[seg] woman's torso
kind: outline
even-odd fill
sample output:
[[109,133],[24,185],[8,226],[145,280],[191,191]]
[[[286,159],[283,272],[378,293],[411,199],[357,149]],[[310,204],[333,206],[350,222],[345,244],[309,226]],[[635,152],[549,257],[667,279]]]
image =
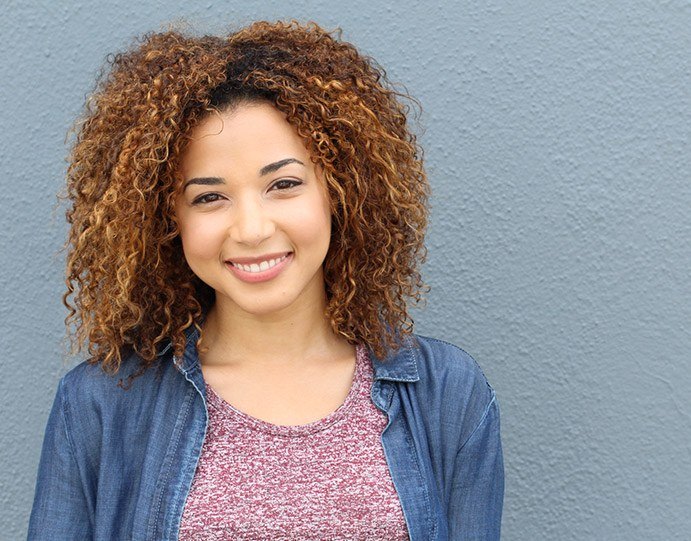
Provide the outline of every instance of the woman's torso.
[[[388,469],[380,437],[387,423],[386,415],[374,406],[369,395],[373,378],[372,366],[366,349],[359,346],[353,364],[354,373],[347,375],[345,398],[323,417],[296,425],[282,426],[251,415],[221,398],[207,381],[207,400],[209,421],[204,443],[181,522],[180,539],[184,541],[277,539],[282,540],[409,540],[400,503]],[[319,392],[306,387],[305,392],[318,396]],[[269,389],[258,389],[263,393],[270,393]],[[292,399],[299,401],[299,394]]]
[[[62,378],[47,426],[29,532],[31,540],[63,538],[125,539],[175,539],[203,445],[208,423],[206,386],[195,349],[197,333],[190,331],[184,357],[172,359],[169,351],[162,353],[159,364],[134,380],[129,391],[117,386],[140,367],[136,358],[127,359],[117,377],[105,375],[98,366],[81,363]],[[450,539],[450,527],[458,531],[459,524],[450,525],[462,512],[463,499],[455,494],[459,445],[470,438],[489,411],[496,417],[494,394],[476,364],[464,351],[437,340],[418,337],[384,359],[372,357],[373,377],[368,397],[388,420],[380,436],[388,467],[413,541]],[[489,507],[483,507],[483,525],[489,520],[492,532],[498,532],[503,484],[497,421],[493,421],[487,453],[499,458],[490,462],[482,455],[470,455],[466,467],[474,477],[492,479],[491,489],[496,495]]]

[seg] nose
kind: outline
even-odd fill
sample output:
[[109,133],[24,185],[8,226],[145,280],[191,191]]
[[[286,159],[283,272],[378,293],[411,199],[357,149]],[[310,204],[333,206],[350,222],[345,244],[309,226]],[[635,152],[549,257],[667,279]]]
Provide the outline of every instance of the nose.
[[260,202],[246,200],[244,201],[238,201],[233,211],[233,217],[229,229],[229,234],[232,239],[241,244],[245,244],[249,246],[258,246],[265,240],[273,235],[276,230],[274,221],[267,211]]

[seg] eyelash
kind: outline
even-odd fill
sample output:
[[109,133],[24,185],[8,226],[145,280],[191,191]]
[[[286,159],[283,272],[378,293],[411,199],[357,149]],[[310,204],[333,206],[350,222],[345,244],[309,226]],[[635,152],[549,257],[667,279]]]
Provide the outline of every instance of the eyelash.
[[[289,190],[298,186],[302,184],[302,182],[298,180],[294,179],[280,179],[271,186],[270,190],[276,188],[280,191]],[[282,188],[277,188],[282,183],[285,187],[286,182],[289,186]]]
[[[280,179],[273,184],[269,189],[270,192],[275,189],[278,191],[288,191],[297,187],[303,184],[303,182],[295,179]],[[199,196],[192,201],[192,205],[209,204],[218,201],[221,195],[217,193],[207,193]]]
[[[220,195],[216,193],[206,193],[208,194],[203,194],[194,199],[192,202],[193,205],[208,204],[217,201]],[[208,199],[211,197],[215,198],[211,200]]]

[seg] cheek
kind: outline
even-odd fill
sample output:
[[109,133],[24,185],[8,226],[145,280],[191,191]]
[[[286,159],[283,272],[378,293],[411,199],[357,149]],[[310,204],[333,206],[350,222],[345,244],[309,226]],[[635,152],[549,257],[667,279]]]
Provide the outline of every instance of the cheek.
[[330,241],[331,229],[331,216],[328,201],[316,197],[313,199],[305,202],[300,209],[296,209],[293,215],[299,217],[294,222],[293,228],[298,239],[306,244],[317,245],[325,250],[327,249]]
[[218,256],[219,250],[223,240],[223,233],[220,228],[215,225],[213,221],[200,219],[190,219],[181,224],[180,231],[184,254],[190,266],[194,266],[194,261],[215,258]]

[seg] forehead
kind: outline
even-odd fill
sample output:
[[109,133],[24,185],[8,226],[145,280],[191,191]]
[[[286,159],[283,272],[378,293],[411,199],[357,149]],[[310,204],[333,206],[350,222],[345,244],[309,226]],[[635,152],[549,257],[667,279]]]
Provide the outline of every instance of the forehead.
[[261,167],[266,164],[289,157],[297,157],[306,164],[310,157],[304,141],[298,134],[296,129],[286,119],[283,113],[267,102],[241,104],[233,109],[208,114],[190,132],[187,145],[181,157],[181,172],[184,176],[204,170],[218,168],[235,168],[240,169]]

